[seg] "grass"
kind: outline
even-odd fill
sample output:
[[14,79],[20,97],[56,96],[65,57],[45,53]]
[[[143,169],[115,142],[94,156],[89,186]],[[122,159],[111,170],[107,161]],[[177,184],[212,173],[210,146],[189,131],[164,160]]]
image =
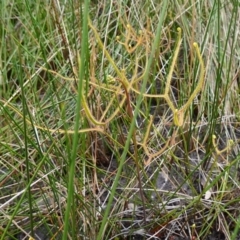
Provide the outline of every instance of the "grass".
[[237,0],[227,1],[167,1],[114,1],[69,1],[67,5],[62,1],[54,0],[49,3],[42,1],[15,1],[3,0],[0,4],[1,13],[0,46],[0,162],[0,235],[2,239],[131,239],[208,239],[215,237],[222,239],[239,239],[239,203],[240,199],[239,182],[239,106],[239,68],[240,44],[239,23],[240,19],[239,4]]

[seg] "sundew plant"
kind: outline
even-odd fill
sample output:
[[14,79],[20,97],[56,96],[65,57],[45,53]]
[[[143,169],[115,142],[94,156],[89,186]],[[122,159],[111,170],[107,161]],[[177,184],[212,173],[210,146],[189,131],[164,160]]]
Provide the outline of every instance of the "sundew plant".
[[1,0],[0,5],[0,210],[0,239],[94,239],[98,240],[153,239],[240,239],[240,185],[239,148],[240,132],[239,128],[240,112],[240,8],[238,0],[145,1],[113,0],[91,1],[61,0],[37,1]]

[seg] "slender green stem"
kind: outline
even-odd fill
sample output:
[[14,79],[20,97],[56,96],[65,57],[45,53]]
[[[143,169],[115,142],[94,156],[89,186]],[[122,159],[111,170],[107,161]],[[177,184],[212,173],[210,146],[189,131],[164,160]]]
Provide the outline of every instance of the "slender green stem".
[[78,96],[77,100],[75,122],[73,140],[72,152],[69,164],[69,169],[68,188],[67,203],[64,220],[64,225],[63,240],[67,240],[68,238],[69,230],[68,232],[70,221],[70,213],[72,213],[72,216],[75,216],[75,212],[73,207],[74,203],[73,204],[74,194],[74,189],[75,167],[77,153],[77,150],[79,142],[79,134],[78,132],[80,124],[80,113],[82,101],[81,95],[82,95],[83,82],[85,77],[86,66],[88,46],[88,18],[89,4],[89,0],[84,0],[83,23],[82,40],[81,44],[82,48],[81,49],[81,59],[78,55],[79,80],[78,91]]

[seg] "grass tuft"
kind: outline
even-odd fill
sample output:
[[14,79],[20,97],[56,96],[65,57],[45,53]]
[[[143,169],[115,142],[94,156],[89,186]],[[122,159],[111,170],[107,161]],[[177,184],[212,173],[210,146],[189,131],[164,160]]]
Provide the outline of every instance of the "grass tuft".
[[70,1],[66,4],[58,0],[48,3],[41,1],[15,1],[1,0],[0,5],[0,214],[0,239],[174,239],[239,239],[239,204],[240,200],[239,183],[239,107],[239,73],[240,39],[239,30],[240,14],[238,0],[226,1],[174,1],[170,5],[168,1],[101,1]]

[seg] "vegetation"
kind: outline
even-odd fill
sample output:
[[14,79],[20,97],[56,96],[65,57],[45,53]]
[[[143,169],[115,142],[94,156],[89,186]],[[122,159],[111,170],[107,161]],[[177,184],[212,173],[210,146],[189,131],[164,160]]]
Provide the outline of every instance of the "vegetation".
[[219,239],[236,239],[240,237],[239,142],[240,90],[240,36],[239,31],[240,13],[239,0],[163,1],[126,1],[103,0],[99,1],[39,1],[1,0],[0,5],[0,55],[0,227],[0,239],[185,239],[210,239],[215,236]]

